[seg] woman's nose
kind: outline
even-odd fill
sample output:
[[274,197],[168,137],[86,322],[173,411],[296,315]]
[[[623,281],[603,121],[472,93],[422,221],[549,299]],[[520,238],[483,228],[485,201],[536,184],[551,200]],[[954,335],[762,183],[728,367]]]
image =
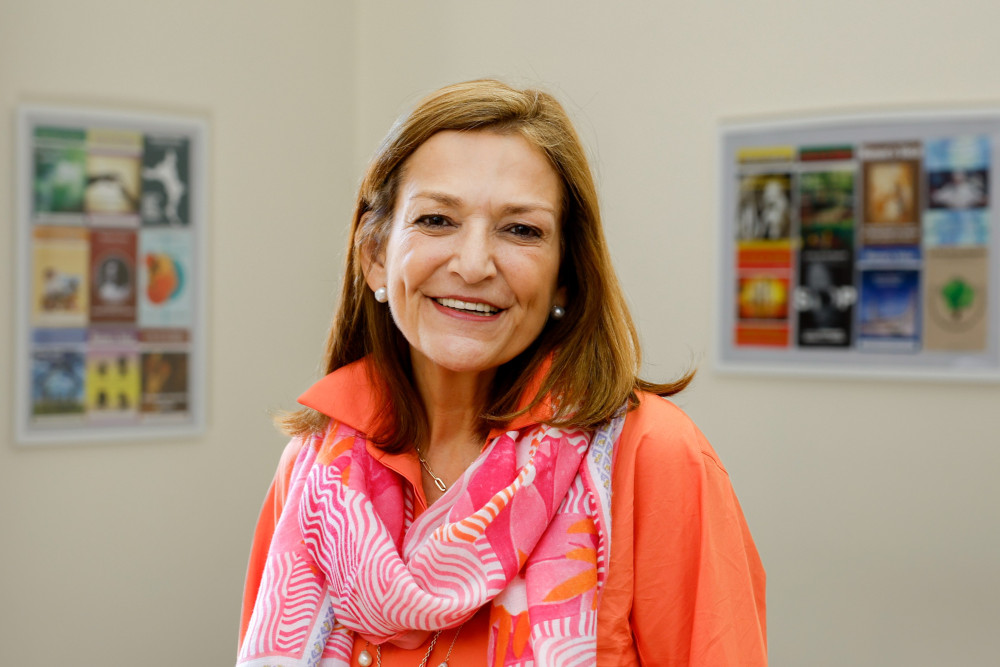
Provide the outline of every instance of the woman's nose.
[[455,238],[456,244],[450,265],[451,270],[461,276],[466,283],[474,284],[495,276],[497,271],[495,261],[493,244],[487,226],[483,225],[466,223],[459,234]]

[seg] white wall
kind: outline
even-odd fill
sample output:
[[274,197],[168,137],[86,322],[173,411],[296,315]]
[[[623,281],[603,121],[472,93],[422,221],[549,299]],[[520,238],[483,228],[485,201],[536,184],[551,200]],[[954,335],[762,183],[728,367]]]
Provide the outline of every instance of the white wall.
[[[772,664],[780,666],[991,665],[1000,653],[1000,494],[994,481],[1000,469],[1000,387],[981,385],[722,377],[712,367],[716,233],[715,132],[721,117],[999,101],[1000,5],[991,2],[895,1],[622,2],[509,0],[505,3],[356,1],[210,2],[0,0],[0,157],[0,209],[11,221],[13,110],[18,102],[68,103],[198,114],[211,121],[211,283],[209,432],[192,441],[24,450],[13,445],[9,425],[0,441],[0,664],[174,664],[181,654],[193,665],[231,663],[239,597],[251,526],[282,442],[268,426],[266,410],[288,406],[313,376],[343,257],[344,226],[361,166],[397,113],[436,86],[485,74],[549,88],[565,101],[594,157],[612,249],[646,344],[647,373],[668,378],[694,358],[702,368],[695,386],[678,399],[704,429],[729,468],[768,570]],[[0,375],[7,376],[13,357],[13,323],[0,328]],[[0,313],[13,313],[13,268],[0,272]],[[0,424],[10,425],[12,380],[0,381]],[[13,231],[0,224],[0,266],[11,267]],[[163,44],[172,50],[140,61]]]
[[[137,2],[106,0],[0,0],[0,297],[0,641],[0,665],[222,665],[234,663],[242,579],[254,520],[284,441],[269,424],[268,409],[289,406],[314,376],[338,280],[355,175],[350,168],[355,19],[353,5],[318,0]],[[13,133],[15,105],[28,102],[145,110],[201,116],[210,123],[209,298],[209,431],[193,440],[37,449],[16,448],[12,441],[13,282]]]

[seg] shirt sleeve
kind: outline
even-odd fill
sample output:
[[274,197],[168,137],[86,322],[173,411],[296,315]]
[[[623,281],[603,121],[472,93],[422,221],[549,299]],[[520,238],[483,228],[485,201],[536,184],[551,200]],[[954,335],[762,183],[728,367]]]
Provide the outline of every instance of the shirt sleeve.
[[599,635],[599,652],[602,645],[612,653],[599,664],[711,667],[731,665],[752,666],[767,665],[765,606],[765,573],[728,475],[702,433],[676,406],[655,396],[645,396],[635,420],[623,430],[613,486],[612,566],[605,600],[611,603],[609,629]]
[[303,437],[296,437],[290,441],[283,451],[274,476],[262,505],[255,528],[245,581],[238,641],[238,647],[242,645],[254,607],[275,527],[280,517],[286,501],[290,479],[295,462],[305,441]]

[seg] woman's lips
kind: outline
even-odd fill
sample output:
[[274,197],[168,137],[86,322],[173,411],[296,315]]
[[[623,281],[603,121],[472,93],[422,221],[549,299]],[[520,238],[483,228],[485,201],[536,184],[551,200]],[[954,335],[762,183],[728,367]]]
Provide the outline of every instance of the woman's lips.
[[463,312],[478,314],[486,316],[498,313],[500,309],[488,303],[480,301],[469,301],[448,297],[434,298],[437,303],[447,308]]
[[437,309],[447,315],[473,321],[492,321],[499,317],[505,310],[487,302],[461,299],[453,297],[436,297],[431,299]]

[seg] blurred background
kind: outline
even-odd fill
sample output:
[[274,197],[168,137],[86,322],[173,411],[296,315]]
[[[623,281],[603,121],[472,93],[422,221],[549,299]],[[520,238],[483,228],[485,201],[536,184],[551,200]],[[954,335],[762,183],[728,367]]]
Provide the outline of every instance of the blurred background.
[[[254,0],[0,0],[0,200],[5,222],[0,229],[0,580],[0,665],[220,665],[233,663],[243,578],[253,524],[285,439],[270,426],[269,411],[289,407],[314,379],[339,281],[352,198],[365,162],[394,118],[424,94],[446,83],[485,76],[547,88],[565,102],[590,152],[601,193],[610,246],[644,340],[646,376],[666,380],[694,363],[701,369],[694,385],[677,399],[712,440],[729,471],[767,569],[771,663],[778,666],[996,665],[1000,648],[1000,386],[984,384],[725,376],[713,369],[718,232],[717,135],[720,121],[782,115],[998,104],[1000,3],[868,0],[721,2],[533,2]],[[14,116],[22,102],[199,116],[209,121],[208,429],[197,439],[21,448],[13,442],[14,282]]]

